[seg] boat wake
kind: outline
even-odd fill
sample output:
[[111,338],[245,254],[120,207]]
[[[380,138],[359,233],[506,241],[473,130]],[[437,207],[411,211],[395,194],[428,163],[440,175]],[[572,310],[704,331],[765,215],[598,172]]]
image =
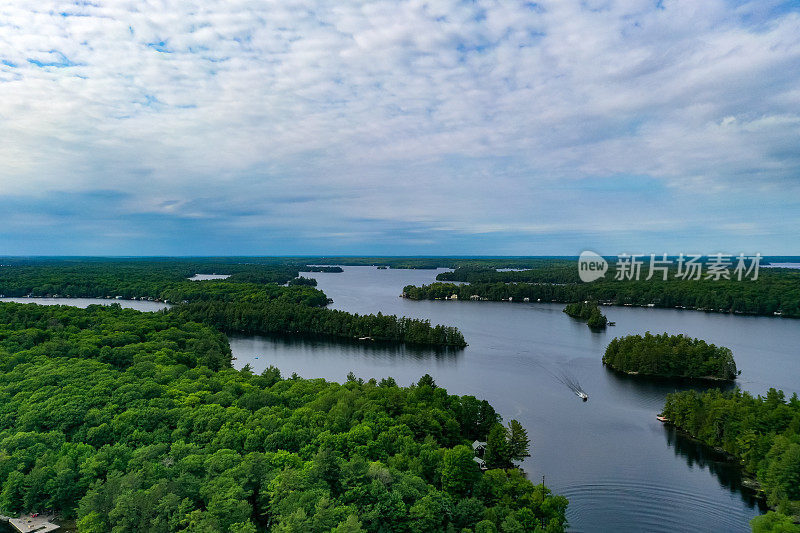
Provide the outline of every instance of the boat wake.
[[567,371],[563,370],[559,370],[558,373],[554,373],[551,369],[541,362],[536,361],[535,364],[541,368],[557,381],[563,384],[584,402],[588,401],[588,395],[579,382],[576,377]]
[[588,395],[581,386],[579,381],[574,377],[563,371],[557,376],[555,376],[557,380],[566,386],[584,402],[588,400]]

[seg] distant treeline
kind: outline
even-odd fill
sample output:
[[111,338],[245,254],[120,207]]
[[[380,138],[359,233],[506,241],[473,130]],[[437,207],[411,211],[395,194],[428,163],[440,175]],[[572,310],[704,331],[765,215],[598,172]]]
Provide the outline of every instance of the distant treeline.
[[192,283],[199,286],[209,282],[190,282],[186,279],[197,273],[214,273],[231,275],[226,281],[232,283],[283,284],[299,276],[298,266],[280,263],[270,264],[242,264],[234,261],[158,260],[133,259],[127,260],[98,260],[89,259],[14,263],[0,267],[0,294],[7,296],[38,296],[95,297],[99,298],[120,296],[125,299],[144,297],[163,298],[163,292],[181,285]]
[[[312,287],[316,280],[299,276],[299,266],[279,262],[260,264],[229,263],[213,261],[116,261],[45,261],[41,263],[26,263],[0,267],[0,294],[7,296],[40,296],[145,298],[169,302],[176,305],[170,312],[180,314],[187,319],[209,323],[226,332],[270,334],[274,333],[298,336],[321,336],[333,338],[360,338],[434,346],[465,347],[467,342],[456,328],[430,324],[425,320],[401,318],[391,315],[357,315],[323,308],[329,301],[324,293]],[[185,279],[198,271],[231,273],[226,280],[190,281]]]
[[606,327],[608,322],[606,316],[602,314],[596,302],[577,302],[569,304],[564,308],[563,312],[573,318],[586,321],[589,327],[595,329],[601,329]]
[[668,394],[662,414],[672,423],[709,446],[720,448],[737,458],[748,473],[755,476],[766,496],[768,504],[789,515],[800,514],[800,401],[796,393],[787,401],[783,392],[771,388],[765,397],[755,397],[739,390],[724,392],[713,390],[701,393],[693,390]]
[[[578,271],[578,263],[576,258],[536,258],[527,260],[511,261],[488,260],[469,262],[462,260],[455,261],[450,265],[439,265],[455,269],[451,272],[441,272],[436,277],[436,281],[454,281],[472,283],[562,283],[567,284],[580,282]],[[795,269],[773,268],[763,268],[769,261],[763,259],[758,274],[758,278],[789,275],[794,275],[795,281],[800,277],[800,271]],[[613,281],[617,268],[617,263],[612,257],[609,261],[608,270],[603,279],[594,283],[602,283],[606,281]],[[677,273],[677,259],[671,258],[672,262],[667,271],[667,281],[682,281],[675,277]],[[649,258],[644,258],[641,267],[641,280],[647,277],[649,270]],[[703,257],[697,262],[704,267],[703,272],[707,273],[710,257]],[[663,281],[663,272],[656,271],[654,277]],[[736,265],[732,265],[730,272]],[[750,264],[747,260],[746,267]]]
[[436,281],[454,281],[474,283],[517,283],[521,282],[530,283],[576,283],[580,281],[578,274],[577,264],[576,260],[550,260],[540,259],[524,269],[504,270],[498,271],[497,268],[505,268],[490,265],[485,263],[460,265],[451,272],[441,272],[436,277]]
[[651,376],[689,378],[709,378],[725,380],[734,380],[738,374],[731,350],[727,348],[707,343],[703,340],[681,335],[668,335],[667,333],[656,335],[646,332],[644,336],[632,335],[613,339],[609,344],[603,357],[603,364],[622,372]]
[[[597,280],[591,283],[573,282],[559,282],[554,279],[561,275],[557,271],[540,273],[541,282],[477,282],[462,284],[436,282],[430,285],[416,286],[409,285],[404,288],[405,296],[412,299],[437,299],[456,294],[462,300],[475,299],[524,301],[525,297],[532,301],[568,303],[587,300],[616,305],[649,306],[663,308],[682,308],[755,315],[772,316],[776,314],[786,317],[800,318],[800,272],[781,270],[766,272],[762,270],[757,281],[703,280],[657,279],[634,281]],[[489,276],[512,277],[522,273],[512,272],[500,272]]]
[[301,269],[302,272],[309,272],[332,273],[342,273],[343,269],[339,266],[303,266]]
[[311,264],[324,264],[354,266],[382,266],[397,269],[432,269],[443,268],[458,269],[462,268],[469,269],[491,270],[508,268],[519,269],[541,268],[548,267],[555,264],[561,267],[568,265],[576,271],[576,259],[541,257],[353,257],[345,256],[341,257],[309,258],[306,260]]

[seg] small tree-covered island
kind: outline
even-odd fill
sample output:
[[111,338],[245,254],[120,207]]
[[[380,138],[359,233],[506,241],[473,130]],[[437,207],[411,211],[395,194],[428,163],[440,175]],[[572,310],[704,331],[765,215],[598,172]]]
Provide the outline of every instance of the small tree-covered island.
[[593,329],[602,329],[606,327],[608,323],[607,318],[600,310],[596,302],[586,302],[578,302],[569,304],[564,308],[563,312],[569,316],[576,319],[586,321],[588,326]]
[[730,349],[709,344],[702,340],[688,337],[683,335],[653,334],[647,332],[643,335],[632,335],[613,339],[609,344],[602,359],[603,364],[614,370],[633,375],[673,378],[683,378],[730,381],[735,379],[738,374],[735,362]]

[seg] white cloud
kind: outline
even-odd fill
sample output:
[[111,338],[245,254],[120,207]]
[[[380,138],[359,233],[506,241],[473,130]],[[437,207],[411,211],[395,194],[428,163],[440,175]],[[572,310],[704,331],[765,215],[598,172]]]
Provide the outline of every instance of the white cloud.
[[[622,175],[646,176],[660,180],[677,202],[683,194],[719,194],[755,185],[766,194],[775,187],[796,189],[800,161],[795,147],[800,131],[800,15],[757,0],[735,7],[723,1],[664,0],[662,10],[650,1],[539,2],[370,2],[276,1],[272,2],[108,1],[75,4],[44,0],[35,4],[12,0],[0,9],[0,125],[0,195],[42,195],[58,191],[118,190],[128,195],[120,210],[190,217],[233,217],[245,211],[244,224],[302,223],[310,217],[329,226],[347,218],[409,221],[479,233],[488,228],[572,230],[550,205],[559,199],[553,188],[558,181]],[[285,200],[288,191],[318,195],[318,200],[298,203]],[[532,219],[534,205],[549,220]],[[661,208],[664,216],[673,206],[666,200]]]

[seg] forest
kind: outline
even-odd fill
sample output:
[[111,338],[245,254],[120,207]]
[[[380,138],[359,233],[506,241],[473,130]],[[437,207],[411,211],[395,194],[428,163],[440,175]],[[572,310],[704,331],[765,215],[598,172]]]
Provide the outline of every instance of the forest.
[[441,299],[456,293],[459,300],[522,301],[568,303],[588,300],[610,305],[646,306],[664,308],[680,308],[729,313],[800,318],[800,272],[783,269],[761,269],[758,280],[686,280],[669,278],[665,281],[659,278],[621,281],[611,280],[599,280],[589,283],[577,281],[577,269],[573,264],[570,269],[550,265],[538,270],[496,272],[492,270],[458,269],[452,273],[441,273],[436,278],[454,281],[468,281],[467,284],[436,282],[429,285],[416,286],[410,285],[403,288],[405,297],[416,300]]
[[569,304],[564,308],[563,312],[569,316],[576,319],[586,321],[589,327],[595,329],[601,329],[606,327],[608,323],[607,317],[601,312],[596,302],[587,302],[577,302]]
[[[299,276],[299,270],[304,266],[290,259],[249,260],[241,263],[235,259],[181,260],[136,259],[126,260],[95,260],[83,259],[26,262],[18,261],[0,267],[0,294],[7,296],[52,296],[139,299],[143,298],[167,302],[174,305],[171,311],[189,320],[206,322],[225,332],[314,336],[350,340],[364,338],[381,341],[444,347],[462,348],[467,345],[464,337],[456,328],[432,324],[428,321],[380,314],[359,315],[327,309],[328,299],[324,293],[313,288],[316,280]],[[188,277],[198,272],[213,272],[231,274],[226,280],[188,281]]]
[[722,346],[718,347],[703,340],[681,335],[668,335],[667,333],[656,335],[647,332],[643,335],[631,335],[612,339],[608,346],[602,359],[603,364],[617,371],[645,376],[729,380],[734,380],[738,374],[731,350]]
[[726,392],[715,390],[700,392],[692,390],[668,394],[662,414],[671,423],[707,445],[720,448],[737,459],[748,474],[755,477],[769,504],[778,510],[753,520],[753,531],[797,531],[787,516],[800,514],[800,400],[795,393],[788,401],[783,392],[771,388],[764,397],[751,395],[738,389]]
[[[526,431],[514,420],[503,426],[492,406],[471,396],[451,396],[428,376],[406,388],[390,379],[362,381],[352,376],[343,384],[281,376],[272,366],[259,375],[230,368],[230,350],[225,336],[209,326],[187,320],[180,312],[143,313],[115,306],[76,307],[5,303],[0,304],[0,507],[5,514],[54,510],[67,519],[73,518],[80,533],[193,531],[198,532],[429,532],[564,531],[566,499],[528,481],[512,463],[531,453]],[[489,440],[485,455],[488,471],[480,471],[470,444],[475,439]]]

